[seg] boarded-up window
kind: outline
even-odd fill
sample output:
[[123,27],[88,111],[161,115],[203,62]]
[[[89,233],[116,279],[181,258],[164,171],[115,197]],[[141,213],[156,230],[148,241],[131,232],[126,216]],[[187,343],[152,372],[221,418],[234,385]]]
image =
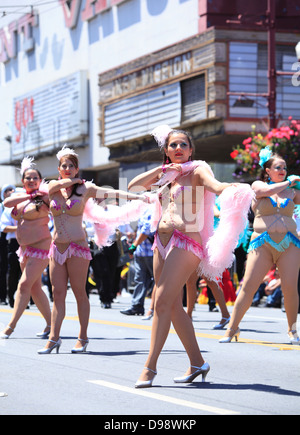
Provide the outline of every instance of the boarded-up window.
[[205,75],[203,74],[198,77],[186,80],[181,82],[182,102],[182,122],[187,121],[194,121],[201,120],[206,118],[205,80]]
[[171,85],[161,87],[158,89],[151,91],[113,103],[105,107],[104,118],[105,138],[104,145],[110,145],[147,135],[156,127],[163,124],[168,124],[174,128],[180,126],[181,108],[180,83],[176,83]]

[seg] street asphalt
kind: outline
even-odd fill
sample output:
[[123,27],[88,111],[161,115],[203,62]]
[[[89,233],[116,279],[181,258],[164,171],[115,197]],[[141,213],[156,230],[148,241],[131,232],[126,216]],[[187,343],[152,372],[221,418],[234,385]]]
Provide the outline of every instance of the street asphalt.
[[[25,312],[10,340],[0,340],[0,415],[102,415],[101,424],[104,429],[128,430],[134,433],[142,429],[191,429],[199,416],[206,415],[285,415],[300,414],[300,346],[290,346],[286,333],[287,327],[285,314],[279,309],[254,307],[249,310],[241,325],[241,335],[239,343],[221,344],[217,341],[223,336],[223,332],[212,330],[213,325],[219,322],[221,315],[216,312],[210,313],[206,305],[197,305],[193,315],[193,321],[198,341],[204,357],[212,368],[204,384],[199,377],[191,384],[175,384],[172,379],[185,373],[189,363],[185,352],[176,334],[172,329],[158,363],[158,374],[151,389],[136,390],[134,385],[144,365],[150,345],[151,321],[144,321],[140,316],[125,316],[119,311],[130,306],[131,296],[127,294],[118,297],[109,310],[101,308],[97,294],[90,295],[91,309],[89,332],[90,343],[86,354],[76,355],[70,353],[75,344],[78,332],[76,304],[73,294],[69,289],[67,299],[67,314],[61,331],[62,343],[60,354],[38,355],[37,351],[45,346],[45,341],[36,338],[35,333],[42,331],[45,325],[35,305]],[[0,306],[0,330],[9,322],[12,310],[5,306]],[[147,416],[142,427],[135,424],[135,416]],[[146,299],[146,309],[151,302]]]

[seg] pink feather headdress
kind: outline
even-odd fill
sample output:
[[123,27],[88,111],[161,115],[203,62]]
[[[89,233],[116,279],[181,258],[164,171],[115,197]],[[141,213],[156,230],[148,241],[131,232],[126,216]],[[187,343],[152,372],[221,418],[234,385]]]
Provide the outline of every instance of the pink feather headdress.
[[24,157],[21,163],[20,173],[23,178],[23,176],[24,172],[29,169],[33,168],[34,164],[35,165],[34,161],[34,157],[32,157],[26,156],[28,157]]
[[74,149],[68,148],[65,144],[62,149],[56,154],[57,159],[60,161],[64,156],[68,155],[72,155],[78,158],[78,154],[73,150]]
[[154,138],[156,141],[158,145],[161,150],[164,148],[166,140],[169,134],[173,129],[170,126],[166,125],[162,125],[157,127],[151,132],[151,134]]

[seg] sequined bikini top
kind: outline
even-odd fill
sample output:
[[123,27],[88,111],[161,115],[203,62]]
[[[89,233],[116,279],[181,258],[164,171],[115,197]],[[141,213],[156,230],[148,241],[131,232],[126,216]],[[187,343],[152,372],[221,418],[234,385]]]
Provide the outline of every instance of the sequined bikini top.
[[278,214],[292,218],[293,216],[295,205],[293,199],[289,198],[276,202],[272,197],[263,197],[258,200],[255,209],[255,217],[260,217],[273,215]]
[[82,214],[84,206],[84,202],[80,196],[80,199],[69,199],[65,200],[61,194],[59,198],[55,198],[51,200],[50,205],[50,210],[53,216],[55,217],[64,214],[75,216]]

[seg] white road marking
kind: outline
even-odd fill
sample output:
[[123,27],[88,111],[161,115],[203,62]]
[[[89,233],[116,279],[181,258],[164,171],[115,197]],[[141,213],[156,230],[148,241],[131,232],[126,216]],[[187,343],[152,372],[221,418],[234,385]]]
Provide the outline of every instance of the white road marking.
[[214,414],[221,415],[236,415],[240,413],[234,411],[215,407],[210,406],[199,403],[179,399],[172,397],[151,392],[147,388],[147,391],[139,389],[136,389],[120,385],[113,383],[100,380],[92,380],[87,382],[107,388],[113,389],[119,391],[125,392],[131,394],[169,403],[202,411],[207,412]]

